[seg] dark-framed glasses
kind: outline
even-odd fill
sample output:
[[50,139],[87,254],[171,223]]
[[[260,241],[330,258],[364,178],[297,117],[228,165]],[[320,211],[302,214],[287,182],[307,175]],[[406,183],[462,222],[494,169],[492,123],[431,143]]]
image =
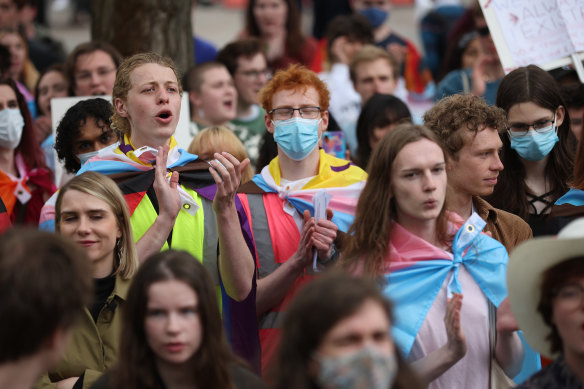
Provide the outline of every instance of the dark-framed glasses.
[[532,127],[535,132],[542,133],[549,131],[553,123],[555,123],[556,117],[555,112],[553,118],[549,119],[541,119],[537,121],[530,124],[522,123],[508,123],[506,127],[510,136],[522,136],[527,134]]
[[100,79],[106,78],[110,73],[117,71],[115,67],[111,68],[101,67],[93,71],[84,71],[76,73],[74,76],[77,84],[87,84],[91,83],[92,78],[95,73]]
[[294,114],[294,111],[298,111],[301,117],[305,119],[316,119],[320,115],[321,107],[309,106],[308,107],[292,108],[277,108],[270,111],[269,112],[273,117],[274,120],[286,120],[292,118]]
[[244,77],[257,79],[263,76],[269,79],[271,74],[269,69],[263,69],[261,70],[254,70],[238,71],[238,73],[244,76]]

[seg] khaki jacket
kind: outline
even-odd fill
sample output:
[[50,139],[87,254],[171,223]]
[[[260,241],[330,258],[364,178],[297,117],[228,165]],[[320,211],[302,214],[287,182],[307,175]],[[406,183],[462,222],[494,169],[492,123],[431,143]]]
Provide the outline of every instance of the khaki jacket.
[[520,243],[533,237],[532,231],[528,224],[523,219],[518,216],[502,210],[495,208],[483,199],[477,196],[473,196],[473,204],[476,212],[481,218],[487,222],[484,232],[491,231],[492,237],[504,245],[510,254],[514,247]]
[[78,377],[84,374],[83,389],[88,388],[108,369],[116,362],[121,334],[121,315],[131,280],[124,280],[117,276],[114,289],[99,314],[95,323],[89,311],[86,307],[82,316],[72,332],[65,354],[59,364],[45,375],[41,379],[36,385],[35,389],[53,389],[57,387],[55,382],[72,377]]

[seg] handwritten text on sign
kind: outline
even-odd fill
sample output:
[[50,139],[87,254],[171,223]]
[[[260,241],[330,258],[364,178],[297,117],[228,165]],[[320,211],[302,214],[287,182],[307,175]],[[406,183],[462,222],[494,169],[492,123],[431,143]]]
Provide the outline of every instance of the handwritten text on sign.
[[507,44],[516,66],[525,66],[529,64],[542,64],[568,55],[576,51],[584,51],[584,0],[495,0],[490,4],[494,8]]

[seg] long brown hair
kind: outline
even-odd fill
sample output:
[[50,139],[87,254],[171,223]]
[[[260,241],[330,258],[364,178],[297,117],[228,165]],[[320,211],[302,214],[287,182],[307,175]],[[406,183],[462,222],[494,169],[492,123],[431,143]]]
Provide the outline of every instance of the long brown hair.
[[[555,112],[560,106],[566,107],[558,87],[552,76],[540,68],[534,65],[516,69],[504,77],[498,89],[496,101],[496,105],[508,113],[512,106],[522,103],[531,102],[541,107]],[[526,170],[519,156],[511,147],[509,137],[503,133],[501,137],[503,145],[502,161],[505,169],[500,172],[500,177],[492,195],[486,198],[493,206],[516,214],[524,219],[528,218],[530,207],[526,194],[529,190],[525,182]],[[559,141],[548,154],[548,159],[545,169],[546,181],[551,182],[551,204],[568,191],[568,183],[571,178],[573,166],[573,153],[569,150],[568,141],[571,133],[569,116],[567,110],[562,124],[557,129]]]
[[571,185],[577,189],[584,190],[584,142],[579,142],[579,145],[577,151],[575,160],[574,167],[573,179]]
[[[287,5],[287,12],[285,30],[286,28],[286,49],[293,55],[301,54],[300,53],[306,39],[301,31],[300,14],[295,1],[291,0],[281,0]],[[254,37],[262,38],[262,34],[254,14],[254,10],[257,0],[250,0],[246,12],[246,31],[249,36]]]
[[228,369],[229,365],[237,361],[229,349],[223,329],[214,286],[209,273],[201,263],[186,252],[170,250],[153,255],[139,269],[131,284],[123,314],[123,323],[118,366],[115,371],[114,387],[126,389],[142,389],[158,387],[157,380],[156,356],[148,345],[144,326],[147,308],[149,287],[154,283],[172,280],[184,282],[196,293],[199,302],[198,307],[203,334],[201,344],[192,361],[192,375],[196,377],[197,387],[227,389],[233,388]]
[[24,96],[20,92],[17,86],[13,80],[9,78],[0,78],[0,85],[5,85],[11,88],[15,93],[20,112],[24,120],[24,125],[21,139],[18,145],[15,149],[15,154],[19,153],[21,154],[28,169],[31,170],[36,168],[46,170],[52,178],[52,172],[46,165],[44,154],[36,137],[34,129],[34,123]]
[[[335,271],[315,280],[304,287],[288,307],[282,327],[282,339],[278,349],[274,389],[316,389],[320,388],[315,381],[310,367],[315,353],[328,333],[341,321],[353,315],[367,302],[373,302],[380,306],[390,323],[392,319],[390,302],[383,296],[379,288],[372,280],[354,277],[339,271]],[[419,380],[411,370],[396,349],[396,356],[398,364],[398,372],[394,383],[390,389],[400,389],[404,388],[415,389],[424,387]]]
[[[354,269],[362,260],[365,274],[373,275],[382,274],[384,259],[388,253],[392,220],[396,213],[395,203],[392,197],[392,165],[397,155],[406,145],[423,139],[427,139],[442,147],[439,139],[433,132],[424,126],[406,123],[398,126],[393,130],[386,134],[373,153],[367,167],[368,177],[367,182],[359,198],[354,222],[349,230],[346,246],[344,244],[341,266],[346,269]],[[444,243],[448,242],[445,210],[444,205],[437,219],[436,236],[439,241]]]

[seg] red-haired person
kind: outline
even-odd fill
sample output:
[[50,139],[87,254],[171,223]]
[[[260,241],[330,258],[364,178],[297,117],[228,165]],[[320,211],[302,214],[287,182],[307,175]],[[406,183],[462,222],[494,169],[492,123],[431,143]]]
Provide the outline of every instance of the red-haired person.
[[[358,196],[366,178],[366,172],[346,161],[327,155],[319,146],[322,132],[326,130],[329,120],[328,110],[329,94],[327,87],[315,73],[300,65],[292,65],[288,69],[276,73],[260,93],[260,100],[266,112],[265,123],[268,132],[273,134],[278,150],[278,156],[248,183],[240,188],[240,197],[252,226],[258,258],[256,308],[260,321],[260,336],[262,356],[262,370],[264,374],[274,358],[280,332],[277,326],[279,315],[284,311],[288,301],[304,283],[315,276],[314,266],[334,263],[340,249],[338,237],[347,229],[353,218],[353,212]],[[220,260],[221,274],[226,291],[235,300],[241,300],[248,296],[250,288],[249,279],[254,277],[253,268],[246,267],[244,260],[227,262]],[[312,197],[320,191],[325,191],[332,195],[325,217],[316,221]]]

